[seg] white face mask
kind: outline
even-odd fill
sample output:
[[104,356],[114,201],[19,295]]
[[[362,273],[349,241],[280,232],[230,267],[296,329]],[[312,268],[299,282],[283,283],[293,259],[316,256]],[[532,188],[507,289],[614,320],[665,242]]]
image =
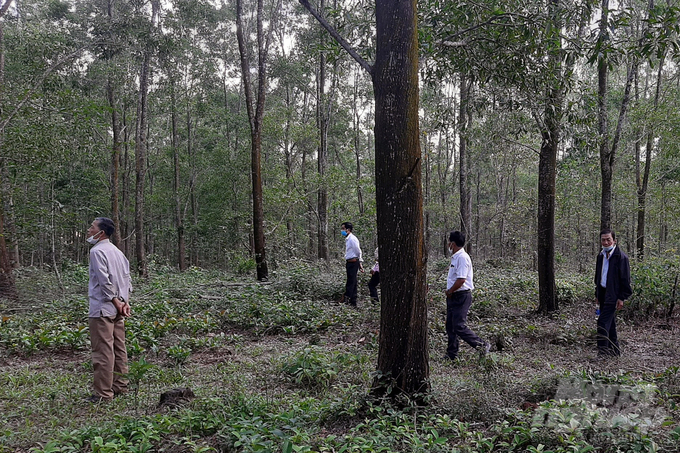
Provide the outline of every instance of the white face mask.
[[95,236],[99,235],[103,230],[96,233],[92,236],[86,238],[86,240],[89,244],[94,245],[95,245],[99,242],[101,238],[97,239],[95,239]]

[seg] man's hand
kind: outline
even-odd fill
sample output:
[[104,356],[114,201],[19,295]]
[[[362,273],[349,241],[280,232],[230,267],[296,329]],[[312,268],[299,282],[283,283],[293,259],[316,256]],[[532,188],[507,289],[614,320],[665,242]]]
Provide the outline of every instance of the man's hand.
[[621,299],[617,300],[616,308],[617,310],[621,310],[622,309],[624,304],[623,300],[619,300]]
[[129,317],[131,314],[131,310],[130,305],[126,302],[123,301],[118,298],[113,298],[112,302],[120,315],[121,314],[124,317]]
[[360,267],[359,268],[362,273],[364,273],[364,270],[363,265],[364,264],[360,263]]

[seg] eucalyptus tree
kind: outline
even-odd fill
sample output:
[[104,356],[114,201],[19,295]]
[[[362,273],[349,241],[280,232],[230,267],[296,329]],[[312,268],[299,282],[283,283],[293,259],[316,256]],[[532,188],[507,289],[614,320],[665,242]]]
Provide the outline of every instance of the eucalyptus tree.
[[[253,246],[257,270],[257,279],[261,281],[268,279],[268,267],[265,251],[264,215],[262,185],[261,152],[263,117],[265,113],[265,102],[267,90],[267,73],[268,55],[273,32],[277,25],[277,18],[280,7],[280,0],[276,0],[270,7],[269,14],[265,17],[264,0],[256,0],[256,11],[254,15],[255,24],[257,67],[257,89],[254,94],[251,79],[251,44],[247,38],[251,31],[245,27],[246,18],[243,11],[242,0],[236,0],[236,16],[237,34],[241,65],[241,74],[251,134],[251,169],[253,212]],[[265,31],[264,21],[268,19],[268,26]]]
[[[4,217],[5,219],[5,208],[6,198],[5,193],[7,174],[3,147],[4,141],[4,128],[0,132],[0,174],[0,297],[15,299],[17,295],[9,254],[6,239]],[[0,6],[0,113],[4,108],[5,78],[4,26],[4,18],[13,0],[4,0]]]

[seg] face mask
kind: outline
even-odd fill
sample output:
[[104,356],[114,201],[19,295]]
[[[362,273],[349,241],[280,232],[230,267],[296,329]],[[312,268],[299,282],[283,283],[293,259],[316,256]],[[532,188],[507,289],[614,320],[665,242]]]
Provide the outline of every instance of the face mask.
[[614,247],[614,245],[606,247],[604,247],[603,245],[602,250],[606,252],[610,252]]
[[86,240],[89,244],[94,245],[96,245],[99,241],[101,239],[95,239],[95,236],[99,235],[101,232],[101,231],[97,233],[96,233],[92,236],[86,238]]
[[348,232],[345,230],[341,230],[341,233],[343,237],[347,237],[348,236]]

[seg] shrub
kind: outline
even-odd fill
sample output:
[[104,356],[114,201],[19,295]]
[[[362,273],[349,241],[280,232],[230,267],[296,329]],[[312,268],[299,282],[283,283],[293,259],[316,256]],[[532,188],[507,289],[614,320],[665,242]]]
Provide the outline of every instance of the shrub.
[[680,273],[680,257],[675,256],[667,257],[650,257],[632,266],[631,277],[633,289],[633,296],[631,297],[632,309],[626,311],[627,316],[631,317],[640,316],[644,317],[655,316],[665,316],[669,314],[674,304],[674,300],[677,296],[677,284]]

